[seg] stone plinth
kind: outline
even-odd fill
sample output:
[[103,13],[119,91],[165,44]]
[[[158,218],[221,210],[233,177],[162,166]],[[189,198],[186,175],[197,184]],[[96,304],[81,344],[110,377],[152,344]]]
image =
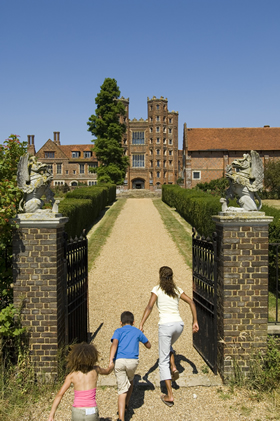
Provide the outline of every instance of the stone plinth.
[[217,216],[211,217],[216,224],[218,255],[217,314],[218,322],[218,369],[222,377],[226,380],[232,376],[235,363],[237,363],[243,374],[247,374],[249,367],[249,360],[253,353],[266,350],[268,311],[268,228],[274,217],[266,216],[264,212],[251,211],[253,212],[222,212]]
[[64,344],[65,334],[65,306],[66,282],[64,266],[64,226],[68,219],[59,214],[55,214],[50,211],[41,211],[33,214],[29,213],[17,215],[16,220],[18,227],[14,234],[13,242],[14,264],[14,302],[17,307],[24,300],[22,319],[22,324],[30,330],[30,342],[31,358],[37,373],[45,373],[49,375],[55,375],[57,371],[57,352],[59,347]]

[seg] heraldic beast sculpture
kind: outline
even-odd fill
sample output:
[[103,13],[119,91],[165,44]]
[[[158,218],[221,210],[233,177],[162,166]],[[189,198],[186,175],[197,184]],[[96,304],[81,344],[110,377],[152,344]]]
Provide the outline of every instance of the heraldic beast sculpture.
[[17,180],[18,187],[23,191],[24,195],[19,205],[19,210],[28,213],[34,213],[41,209],[44,203],[44,201],[40,198],[45,194],[46,201],[50,201],[53,205],[55,203],[54,194],[50,188],[50,183],[53,177],[50,171],[48,170],[47,165],[37,161],[35,156],[30,156],[26,154],[21,157],[19,163],[18,163]]
[[[258,192],[263,188],[264,170],[262,161],[259,155],[256,151],[251,151],[251,154],[244,154],[242,159],[237,159],[232,162],[232,164],[227,166],[226,171],[226,176],[229,180],[230,185],[226,192],[226,199],[220,199],[223,204],[222,211],[260,211],[262,204]],[[237,202],[242,208],[232,207],[228,207],[229,199],[233,199],[236,195],[238,198]],[[258,207],[255,201],[255,197],[258,201]]]

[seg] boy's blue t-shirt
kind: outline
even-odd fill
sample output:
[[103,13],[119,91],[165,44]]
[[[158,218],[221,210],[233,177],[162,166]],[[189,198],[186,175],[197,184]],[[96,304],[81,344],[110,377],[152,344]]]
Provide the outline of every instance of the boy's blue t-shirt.
[[138,359],[139,355],[139,342],[142,342],[144,344],[148,342],[148,340],[141,330],[135,327],[128,324],[123,326],[120,328],[116,329],[113,335],[111,341],[116,338],[118,341],[118,347],[115,356],[115,360],[121,358],[134,359]]

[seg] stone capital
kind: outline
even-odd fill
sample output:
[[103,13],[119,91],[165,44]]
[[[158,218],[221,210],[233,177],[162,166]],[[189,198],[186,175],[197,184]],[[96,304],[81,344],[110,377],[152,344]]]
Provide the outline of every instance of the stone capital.
[[18,214],[15,219],[15,221],[19,226],[21,228],[30,228],[34,227],[39,228],[57,228],[63,226],[68,222],[69,218],[63,216],[59,213],[54,213],[50,210],[42,210],[35,213],[28,213]]
[[269,225],[273,220],[273,216],[266,216],[265,212],[255,211],[248,212],[219,212],[219,215],[212,215],[212,219],[217,225],[228,226],[228,227],[233,226],[245,226]]

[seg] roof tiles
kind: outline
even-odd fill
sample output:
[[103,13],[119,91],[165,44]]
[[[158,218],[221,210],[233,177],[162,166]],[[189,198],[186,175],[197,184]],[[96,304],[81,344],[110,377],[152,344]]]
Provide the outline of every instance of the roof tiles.
[[212,151],[217,150],[241,151],[258,150],[280,150],[280,128],[276,127],[271,128],[269,127],[264,127],[260,128],[187,128],[187,148],[189,151],[210,150]]

